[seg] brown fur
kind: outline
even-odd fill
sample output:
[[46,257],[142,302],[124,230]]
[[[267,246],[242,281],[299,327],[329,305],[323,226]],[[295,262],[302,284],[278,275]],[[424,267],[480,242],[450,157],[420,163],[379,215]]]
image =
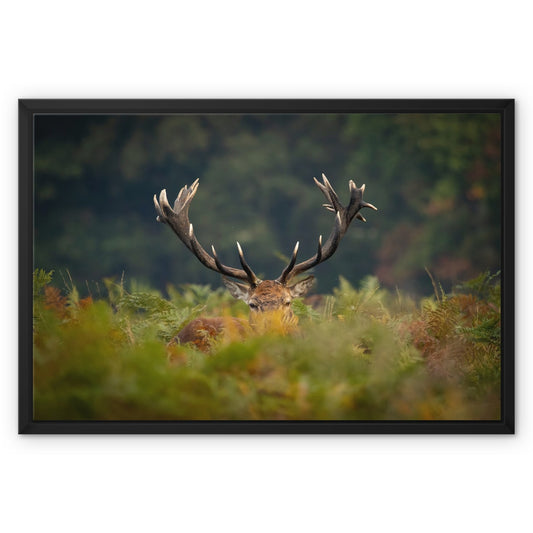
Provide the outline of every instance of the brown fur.
[[205,352],[209,351],[215,339],[225,332],[229,333],[232,337],[236,337],[242,339],[246,337],[247,333],[250,329],[248,323],[244,320],[232,317],[215,317],[211,318],[201,317],[193,320],[182,329],[180,331],[177,336],[170,341],[169,345],[190,343],[200,350]]
[[290,310],[290,304],[292,300],[292,296],[290,293],[290,289],[278,282],[270,280],[265,280],[258,285],[251,293],[249,303],[257,306],[260,311],[269,311],[282,308],[285,306]]
[[293,332],[297,325],[297,319],[292,310],[291,303],[294,297],[300,296],[308,290],[314,280],[310,277],[289,287],[277,281],[266,280],[253,287],[249,285],[223,280],[234,297],[244,300],[250,307],[250,314],[249,323],[241,319],[230,317],[198,318],[187,324],[169,344],[191,344],[201,351],[207,352],[211,350],[213,343],[223,335],[232,340],[241,340],[247,336],[253,331],[260,334],[270,331],[285,334]]

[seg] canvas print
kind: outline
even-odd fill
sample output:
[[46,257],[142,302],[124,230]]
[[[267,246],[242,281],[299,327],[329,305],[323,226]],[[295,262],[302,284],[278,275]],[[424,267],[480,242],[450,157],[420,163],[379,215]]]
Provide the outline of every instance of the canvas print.
[[502,254],[502,121],[500,112],[360,112],[316,113],[51,113],[35,115],[33,145],[33,240],[32,411],[35,422],[154,421],[369,421],[377,422],[500,421],[502,414],[501,258]]

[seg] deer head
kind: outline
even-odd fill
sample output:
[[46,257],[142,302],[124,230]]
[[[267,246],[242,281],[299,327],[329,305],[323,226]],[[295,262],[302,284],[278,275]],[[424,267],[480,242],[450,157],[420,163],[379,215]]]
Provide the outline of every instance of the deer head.
[[158,199],[154,194],[154,204],[158,215],[157,221],[167,224],[204,266],[222,275],[224,283],[233,296],[246,302],[251,310],[250,320],[253,325],[264,315],[272,312],[280,314],[283,320],[289,322],[294,320],[291,303],[294,298],[302,296],[309,290],[314,281],[314,276],[309,276],[292,284],[289,283],[297,276],[325,261],[335,253],[340,241],[354,218],[367,222],[359,212],[364,207],[378,210],[371,204],[363,201],[364,185],[358,188],[352,180],[349,181],[350,197],[348,206],[344,207],[340,202],[337,195],[325,175],[322,173],[322,183],[313,177],[315,182],[326,198],[325,208],[335,213],[333,228],[326,242],[322,244],[322,236],[319,237],[317,251],[312,257],[296,264],[299,242],[294,248],[290,261],[277,279],[262,281],[256,276],[244,258],[243,250],[237,241],[237,249],[242,270],[221,264],[213,245],[211,247],[212,255],[205,250],[195,237],[192,223],[190,223],[188,213],[191,202],[197,191],[199,183],[198,179],[189,187],[185,186],[180,191],[172,208],[169,204],[165,188],[161,192]]

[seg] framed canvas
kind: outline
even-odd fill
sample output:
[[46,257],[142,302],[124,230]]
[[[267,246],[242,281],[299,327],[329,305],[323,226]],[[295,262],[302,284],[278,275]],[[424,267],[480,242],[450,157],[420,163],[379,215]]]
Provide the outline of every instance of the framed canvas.
[[514,100],[19,100],[20,256],[19,433],[514,433]]

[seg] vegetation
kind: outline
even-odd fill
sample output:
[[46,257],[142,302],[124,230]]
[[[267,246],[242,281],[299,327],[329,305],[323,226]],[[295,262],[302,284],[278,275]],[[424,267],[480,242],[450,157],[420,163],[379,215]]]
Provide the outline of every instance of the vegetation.
[[297,333],[285,337],[274,331],[237,340],[229,335],[214,342],[209,353],[202,353],[189,346],[166,346],[181,327],[198,315],[247,317],[247,306],[231,298],[225,291],[197,285],[167,287],[166,294],[133,282],[107,280],[87,285],[84,298],[68,274],[62,277],[39,269],[34,274],[34,414],[36,420],[461,420],[500,419],[500,299],[498,275],[483,274],[447,293],[434,281],[434,295],[416,301],[401,292],[382,288],[375,277],[367,277],[356,289],[343,277],[329,295],[313,297],[313,307],[300,300],[292,303],[300,321]]
[[[42,268],[34,274],[34,395],[36,420],[312,419],[419,420],[500,419],[500,300],[498,276],[478,273],[501,269],[501,125],[498,113],[360,114],[168,115],[41,115],[35,118],[34,182],[35,186],[35,264]],[[324,171],[344,202],[348,196],[348,179],[367,184],[365,199],[379,207],[379,213],[369,213],[367,225],[355,220],[333,260],[320,265],[318,295],[292,304],[300,320],[297,332],[286,336],[275,324],[266,334],[250,333],[244,340],[229,334],[213,343],[208,354],[187,346],[166,345],[182,327],[200,315],[248,318],[248,308],[221,289],[210,289],[214,274],[199,264],[167,227],[157,224],[151,197],[166,187],[171,203],[180,188],[199,177],[202,183],[190,210],[195,233],[208,249],[213,242],[223,263],[236,264],[235,240],[240,241],[256,274],[267,279],[275,279],[287,263],[286,255],[299,240],[301,258],[314,255],[318,236],[330,232],[333,215],[320,207],[323,198],[311,179]],[[138,282],[120,280],[121,271]]]
[[366,199],[379,208],[379,213],[368,215],[368,225],[355,221],[334,261],[320,266],[319,291],[331,293],[341,272],[353,284],[369,273],[378,277],[383,286],[421,295],[432,291],[424,266],[439,278],[448,292],[457,281],[473,277],[483,270],[500,270],[500,241],[501,127],[499,114],[432,113],[362,114],[106,116],[37,116],[35,124],[35,265],[48,269],[71,270],[78,283],[126,273],[164,292],[166,282],[208,284],[213,279],[182,246],[168,229],[156,223],[152,197],[166,187],[171,203],[181,187],[200,177],[201,186],[190,210],[197,238],[208,247],[213,243],[225,264],[238,263],[234,241],[240,241],[254,270],[269,279],[277,277],[285,264],[284,258],[300,240],[300,255],[307,258],[315,252],[318,235],[330,232],[333,215],[320,207],[323,199],[311,178],[325,172],[343,202],[348,198],[348,179],[367,184]]

